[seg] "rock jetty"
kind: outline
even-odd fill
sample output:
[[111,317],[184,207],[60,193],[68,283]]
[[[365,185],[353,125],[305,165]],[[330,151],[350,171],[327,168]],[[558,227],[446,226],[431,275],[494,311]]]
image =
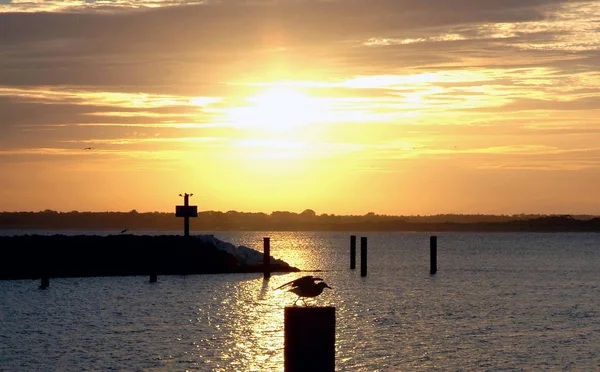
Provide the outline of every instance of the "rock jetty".
[[[36,279],[43,276],[56,277],[125,276],[154,274],[161,275],[176,275],[263,272],[263,253],[250,248],[231,244],[220,240],[211,235],[199,235],[187,237],[175,235],[111,235],[107,236],[93,235],[76,235],[72,236],[58,234],[54,235],[34,235],[0,236],[0,279]],[[270,257],[270,272],[294,272],[299,270],[283,261]]]

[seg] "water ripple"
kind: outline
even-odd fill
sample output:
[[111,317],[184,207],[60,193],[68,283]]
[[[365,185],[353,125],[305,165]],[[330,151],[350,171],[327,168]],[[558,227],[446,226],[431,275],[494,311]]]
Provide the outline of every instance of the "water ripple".
[[[304,268],[328,270],[319,274],[334,288],[320,296],[318,304],[336,306],[336,364],[339,371],[473,371],[561,370],[568,371],[591,371],[600,369],[600,313],[597,308],[600,279],[596,273],[600,258],[595,234],[446,234],[438,239],[439,273],[433,277],[428,274],[428,236],[424,234],[369,234],[369,277],[361,278],[358,272],[347,270],[348,235],[336,233],[262,233],[218,236],[237,244],[260,245],[263,236],[271,236],[273,254]],[[0,370],[5,371],[185,371],[283,371],[283,308],[294,301],[295,295],[272,288],[301,274],[275,275],[268,281],[256,274],[159,277],[158,283],[148,284],[148,278],[136,277],[52,279],[49,290],[38,290],[36,281],[0,281]]]

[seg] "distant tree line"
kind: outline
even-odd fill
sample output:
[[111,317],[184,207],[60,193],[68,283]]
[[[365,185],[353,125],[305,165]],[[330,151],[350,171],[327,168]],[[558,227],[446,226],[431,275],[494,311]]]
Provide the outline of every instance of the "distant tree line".
[[[589,215],[535,215],[529,214],[507,215],[459,214],[446,214],[423,216],[401,216],[381,215],[370,212],[364,215],[353,215],[317,214],[313,209],[307,209],[300,213],[284,211],[276,211],[269,214],[232,211],[204,211],[198,213],[198,218],[190,218],[190,229],[198,231],[224,231],[228,230],[251,231],[600,231],[600,218]],[[112,229],[175,231],[182,229],[183,223],[182,218],[177,218],[174,213],[158,212],[148,212],[140,213],[135,210],[128,212],[57,212],[50,209],[38,212],[0,212],[0,229],[87,229],[91,230]]]

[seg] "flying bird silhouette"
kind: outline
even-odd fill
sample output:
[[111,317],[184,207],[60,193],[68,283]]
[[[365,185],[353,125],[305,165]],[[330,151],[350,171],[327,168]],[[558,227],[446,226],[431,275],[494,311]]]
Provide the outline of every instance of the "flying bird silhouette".
[[281,289],[289,286],[288,292],[295,293],[298,297],[293,305],[295,306],[300,299],[307,307],[307,305],[304,299],[307,298],[313,298],[319,295],[323,292],[324,288],[333,289],[324,282],[322,278],[318,278],[313,276],[304,276],[297,279],[293,280],[278,287],[274,289],[276,290]]
[[123,229],[120,233],[122,234],[128,231],[128,229]]
[[82,150],[91,150],[95,148],[92,147],[86,147]]

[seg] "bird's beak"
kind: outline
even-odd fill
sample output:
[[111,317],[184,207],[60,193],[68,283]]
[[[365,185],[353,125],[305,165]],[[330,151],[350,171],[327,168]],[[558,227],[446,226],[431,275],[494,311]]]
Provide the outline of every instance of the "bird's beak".
[[327,288],[332,289],[332,287],[331,287],[326,284],[325,285]]

